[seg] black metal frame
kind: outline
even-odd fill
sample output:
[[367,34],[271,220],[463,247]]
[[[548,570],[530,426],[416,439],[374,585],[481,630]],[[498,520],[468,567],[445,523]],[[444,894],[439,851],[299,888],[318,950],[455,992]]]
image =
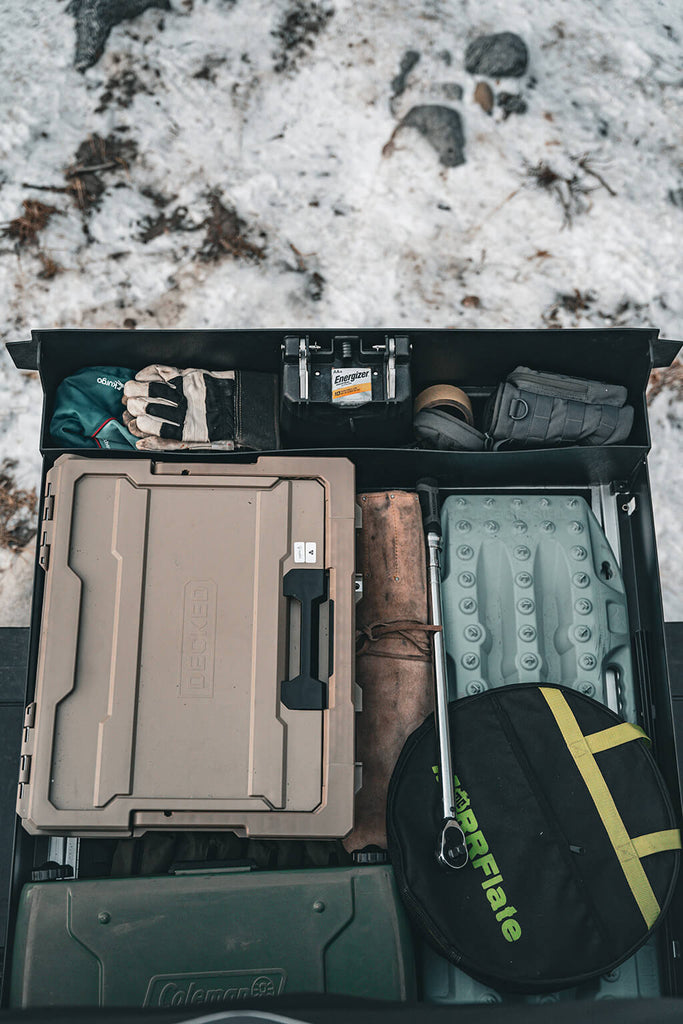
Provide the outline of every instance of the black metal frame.
[[[654,741],[654,750],[674,801],[680,806],[680,792],[671,691],[668,676],[654,526],[646,460],[650,445],[645,393],[651,367],[667,365],[675,358],[680,343],[659,341],[655,330],[625,329],[566,331],[461,331],[404,329],[360,331],[368,345],[397,333],[411,337],[413,394],[432,383],[450,381],[469,390],[476,407],[517,364],[625,384],[636,414],[629,444],[599,448],[571,447],[534,451],[436,452],[413,449],[314,449],[280,454],[321,454],[351,457],[356,464],[358,488],[414,487],[419,476],[433,476],[446,490],[560,488],[590,497],[589,487],[608,484],[617,498],[623,572],[636,662],[639,670],[644,724]],[[327,345],[339,331],[280,331],[36,331],[31,341],[7,345],[18,368],[39,370],[45,397],[41,433],[43,476],[63,451],[50,439],[49,428],[57,385],[64,377],[85,365],[125,365],[134,370],[153,362],[218,369],[237,368],[279,372],[283,338],[298,333]],[[677,899],[661,931],[662,977],[667,995],[683,996],[683,881]],[[36,842],[17,823],[12,860],[12,882],[9,906],[7,968],[20,891],[34,865]],[[27,702],[33,696],[43,591],[43,574],[36,562],[27,674]],[[252,461],[256,455],[197,452],[154,456],[163,461],[189,460]],[[121,451],[83,450],[79,453],[94,458],[121,458]],[[150,453],[130,452],[130,458],[150,458]],[[7,1001],[7,984],[3,988],[3,1006]]]

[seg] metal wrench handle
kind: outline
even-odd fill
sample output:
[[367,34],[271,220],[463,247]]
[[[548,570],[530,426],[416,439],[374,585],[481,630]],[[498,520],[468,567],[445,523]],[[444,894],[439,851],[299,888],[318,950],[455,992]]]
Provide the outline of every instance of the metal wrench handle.
[[435,721],[438,739],[442,801],[442,821],[436,844],[435,855],[440,866],[451,869],[460,869],[468,863],[468,848],[463,831],[455,816],[454,772],[451,751],[448,705],[448,687],[442,613],[440,564],[441,530],[437,481],[429,479],[418,480],[417,489],[419,494],[427,545],[431,619],[432,625],[440,627],[433,633],[435,685]]
[[[439,747],[443,816],[444,820],[453,818],[455,814],[455,799],[448,710],[448,685],[446,673],[446,659],[443,630],[440,629],[433,634],[434,646],[435,695],[436,701],[436,723]],[[440,563],[439,558],[441,538],[437,533],[430,531],[427,535],[429,582],[432,625],[443,627],[440,576]]]

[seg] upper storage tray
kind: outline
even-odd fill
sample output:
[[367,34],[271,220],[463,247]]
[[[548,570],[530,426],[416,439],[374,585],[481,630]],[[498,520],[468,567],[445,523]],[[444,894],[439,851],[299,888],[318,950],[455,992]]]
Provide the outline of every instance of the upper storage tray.
[[[596,330],[433,330],[377,329],[357,331],[366,347],[383,344],[393,335],[407,336],[411,347],[412,395],[435,383],[453,383],[468,390],[477,415],[487,397],[512,369],[519,365],[624,385],[635,411],[634,426],[626,444],[601,448],[573,447],[533,451],[408,453],[395,449],[325,449],[334,455],[356,450],[359,487],[414,486],[416,471],[436,476],[442,486],[464,485],[487,486],[493,478],[502,485],[586,485],[630,480],[650,447],[645,394],[651,367],[667,365],[675,358],[680,343],[658,340],[656,329],[618,329]],[[35,330],[31,341],[7,345],[18,367],[39,369],[44,398],[41,450],[53,460],[62,450],[48,434],[56,390],[62,379],[86,365],[120,365],[136,370],[151,363],[224,369],[232,368],[279,372],[284,337],[299,334],[308,338],[311,345],[328,345],[339,330],[263,330],[159,331],[147,330]],[[250,454],[221,455],[200,453],[185,458],[249,462]],[[92,453],[98,458],[112,458],[116,454],[104,451]],[[311,436],[310,448],[318,447],[319,441]],[[142,453],[131,452],[131,458],[143,457]]]

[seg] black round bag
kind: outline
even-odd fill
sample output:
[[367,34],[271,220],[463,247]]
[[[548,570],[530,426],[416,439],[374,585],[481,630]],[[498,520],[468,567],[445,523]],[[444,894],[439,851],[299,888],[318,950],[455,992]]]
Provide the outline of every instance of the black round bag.
[[468,841],[469,863],[459,871],[440,868],[435,859],[436,838],[442,819],[437,740],[432,715],[408,738],[393,773],[388,798],[389,847],[399,888],[413,923],[440,954],[482,982],[513,991],[540,992],[572,986],[609,971],[633,954],[646,940],[669,904],[678,871],[680,837],[672,806],[644,733],[595,701],[565,687],[527,684],[499,688],[449,704],[456,791],[456,813]]

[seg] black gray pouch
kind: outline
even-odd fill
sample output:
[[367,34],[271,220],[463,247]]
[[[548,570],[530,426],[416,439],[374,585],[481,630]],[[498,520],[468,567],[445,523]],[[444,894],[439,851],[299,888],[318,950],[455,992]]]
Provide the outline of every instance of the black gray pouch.
[[632,431],[634,408],[626,403],[627,391],[623,386],[557,374],[537,371],[521,366],[516,368],[498,388],[487,416],[488,424],[487,434],[496,448],[509,447],[535,448],[566,444],[599,445],[623,443]]

